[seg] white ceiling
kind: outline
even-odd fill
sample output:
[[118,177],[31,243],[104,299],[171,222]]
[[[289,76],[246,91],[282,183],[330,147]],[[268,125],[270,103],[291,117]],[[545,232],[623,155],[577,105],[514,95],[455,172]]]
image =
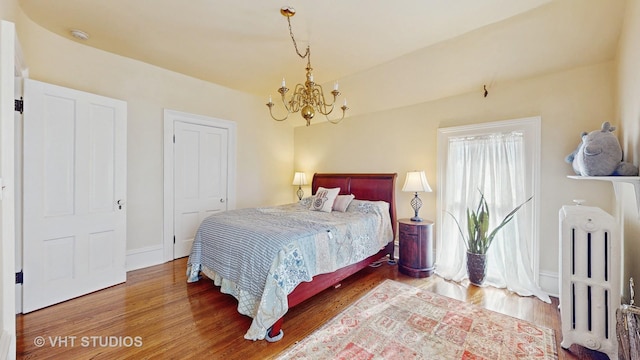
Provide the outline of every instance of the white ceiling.
[[290,85],[303,81],[306,61],[296,55],[289,33],[286,18],[280,14],[280,8],[288,4],[298,12],[291,20],[294,34],[301,52],[311,42],[312,62],[316,83],[331,84],[337,79],[353,110],[354,102],[367,101],[367,111],[375,110],[370,104],[397,96],[394,107],[468,91],[483,84],[610,60],[615,54],[625,0],[326,0],[320,1],[284,0],[246,0],[226,1],[202,0],[19,0],[22,9],[32,20],[51,31],[72,39],[69,30],[79,29],[89,34],[85,44],[238,90],[266,97],[274,93],[284,76]]

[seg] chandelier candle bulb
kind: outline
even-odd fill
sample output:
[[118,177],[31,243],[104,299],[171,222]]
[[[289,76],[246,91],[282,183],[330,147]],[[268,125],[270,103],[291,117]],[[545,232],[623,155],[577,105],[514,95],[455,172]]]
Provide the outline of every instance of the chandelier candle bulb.
[[334,85],[334,90],[336,90],[337,92],[338,88],[338,82],[335,82]]
[[281,85],[282,88],[286,87],[286,85],[285,78],[283,77]]

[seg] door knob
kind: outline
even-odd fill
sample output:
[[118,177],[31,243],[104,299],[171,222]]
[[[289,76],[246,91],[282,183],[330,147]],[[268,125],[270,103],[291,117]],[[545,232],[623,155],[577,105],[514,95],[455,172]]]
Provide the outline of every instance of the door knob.
[[122,209],[122,207],[125,203],[126,202],[122,199],[118,200],[117,199],[117,204],[119,209]]
[[221,198],[220,201],[222,203],[226,202],[225,201],[225,199]]

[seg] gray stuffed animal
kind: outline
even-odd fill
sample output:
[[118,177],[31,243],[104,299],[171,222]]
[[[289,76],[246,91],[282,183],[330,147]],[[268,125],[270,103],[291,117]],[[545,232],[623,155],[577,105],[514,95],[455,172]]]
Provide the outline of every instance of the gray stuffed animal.
[[638,167],[630,163],[622,161],[622,151],[618,140],[616,136],[611,133],[616,129],[607,122],[603,122],[601,130],[596,130],[589,133],[583,132],[581,135],[582,141],[574,152],[568,155],[565,159],[566,162],[571,163],[576,174],[584,176],[638,176]]

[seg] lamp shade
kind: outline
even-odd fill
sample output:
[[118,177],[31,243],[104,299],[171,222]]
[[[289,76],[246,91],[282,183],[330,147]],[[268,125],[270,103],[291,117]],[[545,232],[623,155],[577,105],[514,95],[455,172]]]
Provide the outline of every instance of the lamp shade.
[[407,173],[403,187],[401,191],[410,192],[430,192],[432,191],[426,178],[424,171],[412,171]]
[[305,173],[301,172],[295,172],[292,184],[298,186],[307,185],[307,182]]

